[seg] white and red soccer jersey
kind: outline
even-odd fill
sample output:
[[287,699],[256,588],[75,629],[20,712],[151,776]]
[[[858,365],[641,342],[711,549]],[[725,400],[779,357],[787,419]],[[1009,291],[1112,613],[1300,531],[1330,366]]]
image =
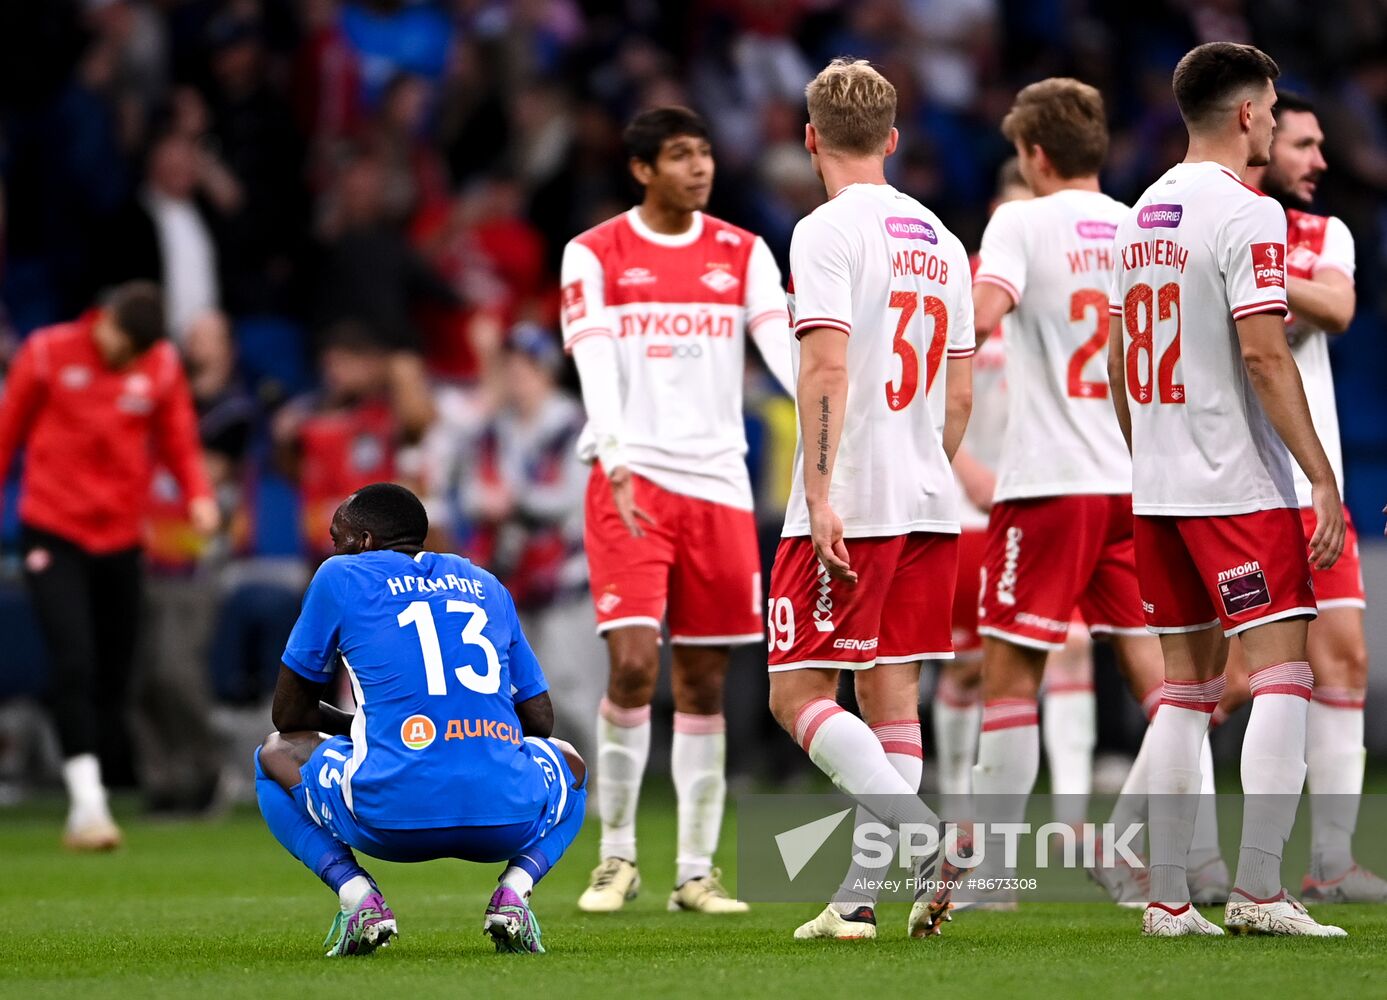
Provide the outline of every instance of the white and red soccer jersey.
[[[742,406],[746,335],[762,323],[786,323],[786,304],[777,265],[763,241],[751,233],[699,212],[688,232],[675,236],[655,233],[633,209],[576,237],[567,245],[562,264],[562,329],[567,350],[585,337],[610,336],[616,343],[620,369],[623,443],[633,471],[672,492],[743,509],[752,509]],[[580,455],[590,462],[596,455],[595,443],[589,431],[579,441]]]
[[1136,514],[1185,516],[1237,514],[1296,505],[1289,453],[1266,416],[1243,365],[1235,321],[1260,313],[1285,314],[1285,213],[1275,201],[1246,186],[1229,169],[1208,161],[1177,164],[1148,189],[1119,225],[1114,250],[1116,257],[1110,304],[1112,314],[1122,319],[1126,378],[1133,439],[1133,507]]
[[[849,538],[890,536],[922,531],[955,533],[959,531],[957,494],[941,438],[945,412],[946,359],[972,356],[974,341],[969,262],[962,245],[925,206],[887,184],[852,184],[798,223],[791,244],[791,312],[796,338],[791,351],[797,377],[800,358],[798,336],[816,327],[837,330],[847,336],[848,399],[829,499]],[[792,537],[810,534],[803,488],[804,442],[798,442],[783,536]]]
[[1127,207],[1099,192],[1068,189],[1040,198],[1014,201],[999,206],[984,232],[975,282],[994,284],[1009,293],[1015,306],[1004,320],[1010,407],[995,500],[1091,494],[1128,494],[1131,490],[1131,460],[1107,394],[1106,351],[1109,324],[1107,304],[1113,265],[1113,234]]
[[[999,330],[992,333],[977,349],[973,357],[973,403],[970,417],[961,446],[976,461],[993,470],[999,465],[1006,428],[1009,403],[1005,361],[1004,334]],[[961,528],[965,531],[986,531],[989,514],[970,503],[959,484]]]
[[[1335,473],[1341,495],[1344,488],[1343,464],[1333,376],[1330,363],[1327,332],[1297,325],[1292,352],[1299,368],[1314,426]],[[1355,272],[1354,241],[1346,225],[1336,217],[1324,217],[1293,209],[1287,211],[1287,270],[1289,275],[1309,279],[1324,270],[1337,270],[1353,280]],[[1311,505],[1311,485],[1297,464],[1291,463],[1297,497],[1302,508]]]

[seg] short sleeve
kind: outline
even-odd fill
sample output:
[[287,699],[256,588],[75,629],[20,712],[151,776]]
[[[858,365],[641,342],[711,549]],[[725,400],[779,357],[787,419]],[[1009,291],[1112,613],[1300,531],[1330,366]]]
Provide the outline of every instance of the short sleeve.
[[787,306],[779,268],[769,248],[761,238],[757,237],[754,242],[747,265],[746,282],[746,327],[749,333],[765,322],[777,322],[784,325],[787,321]]
[[793,328],[796,338],[813,328],[824,327],[851,334],[853,255],[848,236],[816,213],[801,220],[795,229],[791,244],[791,278],[794,297]]
[[343,602],[340,597],[340,561],[329,558],[316,572],[304,597],[299,617],[293,628],[283,655],[284,665],[310,681],[325,683],[331,678],[338,649]]
[[1288,310],[1285,285],[1285,266],[1287,226],[1284,209],[1270,197],[1256,197],[1245,201],[1235,209],[1219,232],[1220,255],[1227,298],[1233,319],[1238,320],[1262,313],[1286,314]]
[[1354,240],[1350,231],[1344,222],[1336,216],[1327,219],[1324,243],[1314,268],[1314,274],[1326,270],[1334,270],[1342,273],[1351,280],[1354,278],[1356,269]]
[[997,207],[984,232],[979,251],[979,263],[973,283],[993,284],[1001,288],[1011,296],[1014,304],[1019,303],[1027,283],[1026,246],[1022,202],[1010,202]]
[[512,702],[517,705],[548,690],[548,685],[536,656],[524,634],[513,601],[508,592],[506,597],[510,619],[512,640],[509,650],[509,668]]
[[567,243],[561,263],[561,324],[565,351],[571,351],[576,342],[592,336],[613,336],[612,323],[605,302],[605,283],[603,267],[597,256],[588,246],[574,240]]
[[[957,304],[954,315],[950,319],[947,344],[947,355],[949,359],[959,359],[972,356],[976,348],[976,338],[974,326],[974,310],[970,284],[964,282],[954,295]],[[955,274],[968,274],[967,254],[959,243],[951,269]]]

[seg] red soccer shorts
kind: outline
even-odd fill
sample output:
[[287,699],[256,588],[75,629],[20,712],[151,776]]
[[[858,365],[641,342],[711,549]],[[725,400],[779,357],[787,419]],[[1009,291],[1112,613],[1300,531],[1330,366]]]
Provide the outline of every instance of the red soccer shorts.
[[1138,515],[1136,519],[1136,545],[1139,574],[1147,624],[1154,633],[1178,633],[1196,631],[1222,623],[1225,634],[1231,636],[1258,625],[1294,617],[1315,618],[1316,606],[1303,529],[1296,509],[1280,508],[1236,515],[1184,517]]
[[666,618],[672,644],[723,645],[756,642],[763,637],[761,610],[761,571],[753,512],[670,492],[642,477],[633,475],[635,504],[652,517],[655,523],[641,522],[644,537],[633,537],[618,515],[605,473],[594,463],[586,494],[584,539],[599,634],[626,626],[647,626],[658,630]]
[[957,567],[958,535],[919,532],[906,535],[846,540],[850,564],[859,577],[855,586],[830,579],[820,564],[808,537],[781,538],[772,569],[769,608],[769,671],[774,672],[806,668],[861,669],[883,664],[952,658],[951,623]]
[[978,652],[981,648],[981,638],[978,632],[980,595],[979,586],[987,533],[985,529],[963,530],[959,537],[957,578],[953,604],[952,641],[955,652],[961,655]]
[[[1342,607],[1364,609],[1367,605],[1360,557],[1358,536],[1348,510],[1344,508],[1346,534],[1342,554],[1333,567],[1323,570],[1310,566],[1317,607],[1323,609]],[[1312,508],[1300,508],[1300,515],[1307,546],[1316,528],[1316,518]]]
[[1093,634],[1144,632],[1133,545],[1133,517],[1129,495],[1080,495],[1000,501],[993,506],[990,516],[981,590],[979,633],[1034,649],[1055,650],[1063,648],[1076,608]]

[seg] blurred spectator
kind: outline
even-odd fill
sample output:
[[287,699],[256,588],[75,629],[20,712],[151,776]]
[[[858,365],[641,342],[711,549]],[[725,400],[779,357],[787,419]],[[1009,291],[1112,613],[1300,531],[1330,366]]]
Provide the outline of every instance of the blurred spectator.
[[198,149],[193,140],[181,132],[167,132],[154,142],[147,159],[144,184],[133,198],[106,225],[98,258],[99,286],[104,287],[136,278],[160,282],[166,297],[166,311],[170,335],[180,342],[194,316],[219,306],[218,252],[207,210],[198,197],[202,183]]
[[448,199],[448,178],[442,158],[429,140],[427,129],[432,94],[430,84],[418,76],[398,74],[386,87],[377,113],[363,143],[381,166],[384,179],[382,216],[391,224],[402,225],[419,215],[436,212]]
[[432,400],[415,396],[413,371],[400,378],[401,367],[409,365],[409,358],[393,357],[360,325],[345,320],[328,330],[321,356],[322,390],[291,401],[276,416],[272,433],[281,466],[299,485],[303,507],[301,522],[304,551],[321,560],[334,552],[329,530],[333,511],[353,491],[371,482],[394,480],[396,473],[396,454],[401,443],[418,441],[432,419]]
[[555,386],[563,358],[555,335],[534,324],[521,324],[510,331],[497,375],[498,407],[481,426],[471,444],[460,487],[461,510],[475,529],[467,554],[496,574],[513,594],[526,634],[552,685],[565,693],[555,704],[560,733],[580,747],[592,747],[597,706],[605,686],[605,647],[596,636],[582,545],[582,502],[589,470],[577,457],[576,442],[586,419],[579,401]]

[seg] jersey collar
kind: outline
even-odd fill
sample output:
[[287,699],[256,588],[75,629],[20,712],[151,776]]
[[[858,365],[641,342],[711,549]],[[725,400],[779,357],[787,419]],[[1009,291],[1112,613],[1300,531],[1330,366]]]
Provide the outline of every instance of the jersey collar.
[[641,218],[637,207],[632,207],[626,214],[628,224],[639,237],[657,245],[675,248],[692,245],[701,237],[704,224],[703,213],[697,211],[693,213],[693,223],[686,232],[679,234],[667,234],[659,233],[650,228]]

